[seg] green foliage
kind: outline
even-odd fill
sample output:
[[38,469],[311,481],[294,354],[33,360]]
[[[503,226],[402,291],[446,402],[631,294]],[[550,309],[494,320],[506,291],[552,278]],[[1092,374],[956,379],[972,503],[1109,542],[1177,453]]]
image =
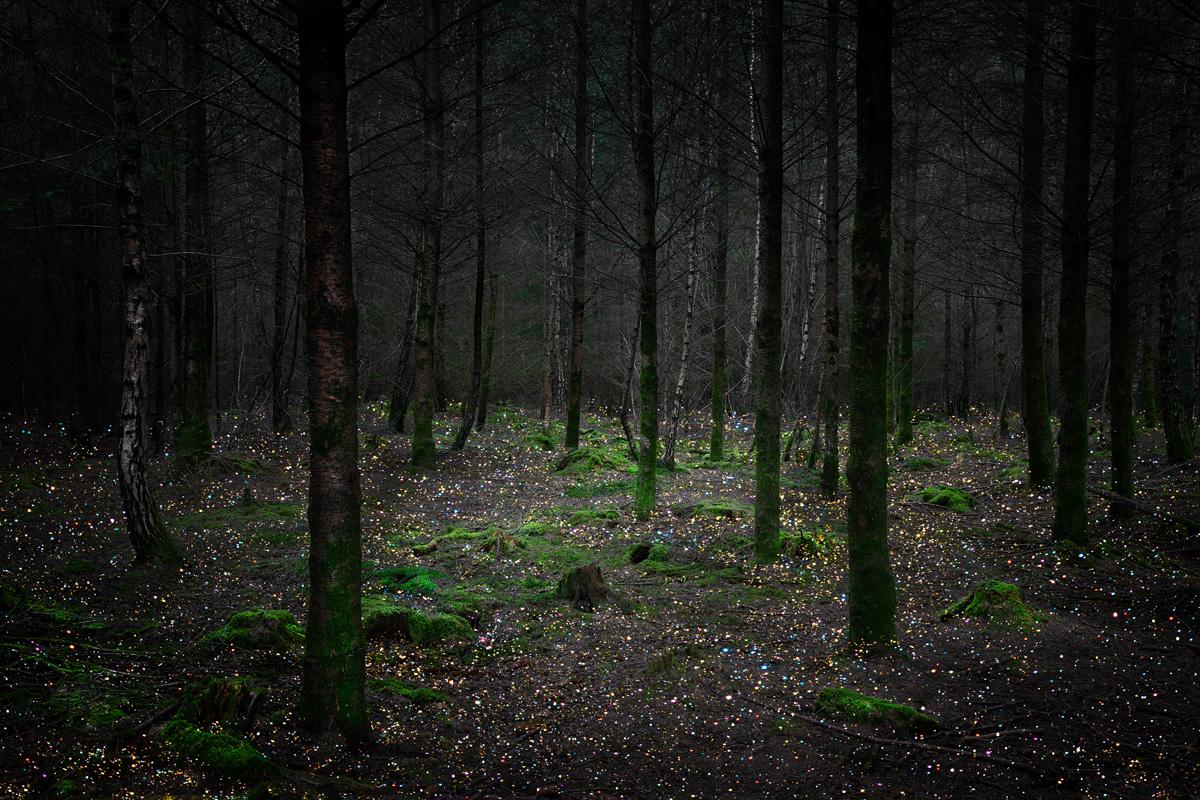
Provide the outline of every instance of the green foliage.
[[622,445],[609,445],[605,446],[585,445],[567,453],[556,465],[556,471],[561,475],[580,475],[599,470],[628,470],[632,465]]
[[707,499],[699,502],[693,508],[693,513],[699,515],[729,518],[741,518],[752,514],[754,510],[752,506],[742,501],[730,500]]
[[943,459],[925,456],[912,456],[901,461],[899,465],[900,469],[912,472],[923,472],[937,470],[951,463]]
[[445,702],[446,697],[441,693],[426,687],[413,686],[403,682],[396,678],[384,678],[371,681],[372,688],[382,693],[402,697],[417,705],[422,705]]
[[816,701],[817,709],[828,716],[847,721],[877,724],[886,724],[896,728],[927,734],[940,728],[941,724],[936,718],[909,706],[861,694],[849,689],[838,687],[830,687],[821,691]]
[[781,533],[781,551],[783,555],[798,558],[828,557],[832,552],[836,541],[827,531],[806,529],[796,532],[788,531]]
[[937,417],[932,417],[923,419],[914,426],[914,431],[918,434],[924,436],[930,436],[937,433],[951,430],[951,426],[945,419]]
[[943,485],[933,485],[922,489],[914,496],[922,502],[944,507],[959,513],[967,513],[974,507],[974,499],[968,494],[959,489]]
[[[428,568],[421,565],[401,565],[397,566],[380,567],[371,571],[372,575],[379,580],[380,584],[389,591],[431,597],[437,593],[440,581],[448,580],[446,573]],[[479,535],[472,538],[481,538]]]
[[581,508],[572,512],[568,518],[568,523],[573,526],[585,525],[599,522],[612,526],[621,519],[619,509],[614,506],[605,506],[593,508]]
[[538,449],[549,452],[554,450],[558,443],[557,438],[550,434],[542,431],[537,431],[523,436],[523,441],[532,448]]
[[590,483],[586,482],[580,482],[567,488],[567,496],[578,498],[591,498],[625,493],[633,489],[635,482],[631,479],[620,479],[616,480]]
[[623,553],[623,560],[635,564],[647,562],[666,562],[669,558],[669,550],[665,544],[660,542],[652,543],[641,542],[628,546]]
[[983,619],[999,626],[1028,630],[1036,625],[1039,617],[1026,605],[1019,587],[1009,583],[991,580],[985,580],[976,585],[970,593],[944,610],[940,616],[943,621],[959,616]]
[[202,730],[190,721],[177,717],[166,724],[159,736],[159,740],[169,749],[197,763],[202,767],[218,775],[241,778],[261,778],[264,774],[273,773],[277,768],[264,755],[242,738],[223,733]]
[[541,537],[556,534],[560,531],[558,524],[552,522],[531,520],[523,523],[517,530],[517,535]]
[[69,725],[96,732],[110,728],[127,715],[126,711],[111,703],[108,698],[96,699],[87,696],[80,691],[59,689],[50,699],[48,704],[51,709],[64,714]]
[[362,617],[364,630],[368,636],[376,636],[397,634],[418,645],[429,645],[470,640],[474,638],[474,633],[468,621],[460,616],[443,612],[427,613],[395,604],[386,598],[375,596],[364,596],[362,603]]
[[284,651],[305,637],[303,628],[298,625],[293,615],[286,610],[266,609],[252,609],[233,613],[225,625],[207,634],[204,638],[209,641],[216,641],[253,649]]
[[202,680],[192,683],[186,689],[176,716],[196,724],[218,723],[227,728],[248,728],[255,705],[263,692],[254,682],[252,678],[244,677],[229,678],[210,676]]

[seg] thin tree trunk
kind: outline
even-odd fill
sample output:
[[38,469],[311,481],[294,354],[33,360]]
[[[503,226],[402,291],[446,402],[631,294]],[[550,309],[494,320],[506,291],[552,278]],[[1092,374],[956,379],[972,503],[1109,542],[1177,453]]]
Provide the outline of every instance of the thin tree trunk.
[[186,146],[183,242],[185,270],[189,285],[183,311],[183,366],[180,376],[183,402],[175,444],[177,455],[185,460],[205,456],[212,448],[209,396],[209,378],[213,357],[215,291],[209,239],[210,222],[209,177],[207,135],[207,104],[202,98],[205,90],[204,47],[208,11],[199,0],[187,8],[189,33],[184,62],[184,82],[195,94],[184,115]]
[[[1132,171],[1133,97],[1130,76],[1132,51],[1128,36],[1132,26],[1133,0],[1119,0],[1115,59],[1116,77],[1116,104],[1113,161],[1113,187],[1110,313],[1110,343],[1111,353],[1108,396],[1111,422],[1111,484],[1113,493],[1133,496],[1132,452],[1134,437],[1132,403],[1135,343],[1131,324],[1130,301],[1130,246]],[[1122,503],[1110,503],[1110,515],[1114,518],[1128,517],[1128,507]]]
[[902,247],[900,286],[900,314],[898,335],[897,370],[898,398],[896,444],[901,445],[913,442],[913,349],[915,301],[916,251],[918,237],[916,203],[918,184],[918,111],[913,108],[905,157],[905,169],[908,197],[905,207]]
[[641,354],[638,470],[634,513],[638,519],[647,520],[654,511],[656,503],[656,466],[658,445],[657,298],[657,195],[656,186],[651,8],[652,0],[633,0],[633,24],[635,35],[634,89],[636,100],[636,128],[634,146],[634,157],[639,193],[639,210],[638,229],[640,348]]
[[388,415],[388,422],[391,429],[398,433],[405,433],[405,420],[414,390],[414,374],[412,354],[416,327],[416,317],[422,290],[420,264],[412,276],[405,314],[405,323],[401,333],[401,341],[394,382],[389,400]]
[[1157,427],[1159,420],[1157,404],[1157,389],[1155,383],[1155,349],[1151,334],[1151,323],[1148,305],[1142,304],[1139,311],[1139,329],[1141,340],[1141,361],[1138,384],[1138,410],[1142,417],[1143,423],[1148,429]]
[[839,286],[840,202],[840,164],[838,67],[840,0],[827,0],[824,55],[825,59],[826,99],[824,124],[826,183],[824,216],[825,266],[824,360],[821,381],[821,410],[819,427],[823,428],[823,442],[821,488],[824,495],[830,499],[837,494],[840,474],[839,454],[840,314]]
[[119,482],[127,529],[138,563],[157,559],[170,564],[179,560],[180,553],[176,544],[163,524],[146,478],[145,456],[146,372],[148,350],[149,279],[143,246],[141,136],[132,82],[134,55],[131,39],[131,2],[127,0],[108,0],[109,44],[111,49],[113,105],[116,133],[117,177],[116,206],[122,251],[122,270],[125,306],[125,337],[118,454]]
[[277,198],[276,221],[276,246],[272,286],[273,300],[272,381],[272,401],[271,428],[274,433],[286,433],[292,426],[290,411],[290,376],[285,374],[284,363],[287,348],[289,292],[288,288],[290,222],[289,217],[290,151],[291,145],[284,139],[280,147],[280,183]]
[[1004,304],[998,298],[995,302],[995,342],[997,367],[996,380],[997,408],[998,419],[996,433],[998,438],[1007,439],[1009,434],[1008,409],[1008,380],[1007,347],[1004,322]]
[[[716,130],[715,177],[715,202],[713,275],[714,301],[712,313],[712,348],[711,423],[709,458],[712,462],[724,461],[725,409],[727,385],[727,313],[729,208],[729,156],[727,140],[724,131]],[[727,94],[728,68],[728,54],[724,48],[720,56],[718,95],[718,105],[723,109]]]
[[370,736],[365,697],[365,641],[361,621],[361,540],[357,410],[357,314],[353,286],[349,157],[346,120],[345,13],[340,0],[307,0],[296,7],[299,49],[299,97],[305,233],[310,485],[309,490],[309,596],[299,713],[303,724],[321,739],[338,732],[351,746],[361,744]]
[[887,538],[887,410],[884,403],[888,344],[892,121],[891,80],[891,40],[893,11],[890,0],[860,0],[858,9],[857,88],[857,205],[852,245],[854,310],[850,352],[850,426],[847,517],[849,568],[848,573],[849,641],[861,645],[890,644],[896,640],[895,612],[896,594],[890,565]]
[[579,441],[583,369],[583,341],[586,292],[586,201],[588,182],[587,178],[588,108],[587,74],[588,66],[588,29],[587,0],[576,0],[575,124],[573,222],[572,273],[572,316],[570,370],[568,386],[567,415],[564,445],[568,451],[578,447]]
[[947,416],[952,415],[954,411],[951,362],[952,356],[952,312],[951,295],[948,289],[943,291],[943,410]]
[[489,275],[488,283],[489,287],[486,332],[484,347],[484,357],[480,391],[480,396],[476,419],[476,429],[482,431],[486,426],[496,328],[497,300],[497,277],[494,272]]
[[483,112],[484,50],[483,7],[476,10],[475,19],[474,109],[476,224],[476,268],[472,331],[472,367],[470,388],[465,400],[462,421],[453,446],[456,451],[464,448],[475,422],[482,384],[484,295],[486,278],[486,216],[483,190],[484,180],[484,116]]
[[783,201],[783,94],[783,0],[763,0],[762,45],[763,49],[762,138],[759,150],[759,202],[761,228],[758,294],[761,298],[761,306],[755,333],[755,342],[758,359],[758,382],[755,430],[755,519],[754,548],[756,560],[763,562],[775,561],[779,552],[780,510],[780,440],[782,389],[781,385]]
[[443,173],[444,119],[441,67],[441,27],[440,0],[424,0],[424,33],[428,46],[423,55],[424,84],[422,95],[422,109],[424,117],[424,159],[425,163],[424,216],[421,259],[422,289],[418,307],[415,337],[415,359],[412,458],[413,466],[431,468],[435,465],[436,455],[432,429],[435,403],[436,364],[435,341],[439,295]]
[[967,417],[971,414],[972,392],[972,376],[974,360],[974,333],[976,329],[976,308],[973,285],[968,284],[966,288],[966,296],[964,300],[964,310],[962,322],[962,371],[958,409],[960,416]]
[[546,311],[544,335],[543,384],[541,416],[542,432],[548,435],[551,427],[554,392],[554,356],[558,337],[557,326],[557,313],[558,287],[557,262],[552,252],[549,261],[551,271],[548,277],[546,293]]
[[630,459],[636,462],[638,458],[637,444],[635,440],[629,420],[632,404],[632,386],[636,368],[639,349],[640,315],[635,318],[634,330],[629,341],[629,351],[624,378],[622,382],[622,399],[619,414],[619,419],[625,438]]
[[1063,193],[1062,268],[1059,324],[1060,425],[1059,442],[1059,465],[1056,483],[1053,535],[1056,540],[1085,544],[1088,538],[1086,471],[1089,450],[1086,321],[1088,252],[1090,247],[1088,212],[1093,100],[1095,76],[1096,0],[1071,0],[1071,39],[1067,78],[1068,99]]
[[1021,366],[1023,420],[1026,433],[1029,465],[1028,476],[1030,485],[1035,488],[1048,488],[1054,479],[1055,457],[1050,420],[1043,318],[1043,184],[1044,118],[1043,103],[1046,0],[1026,0],[1024,73],[1022,91],[1021,176],[1019,190],[1021,237]]
[[667,436],[664,445],[662,464],[669,469],[675,468],[675,451],[680,423],[684,413],[684,391],[689,368],[691,343],[693,332],[693,319],[698,279],[697,228],[697,221],[693,217],[688,244],[688,262],[686,282],[686,298],[683,335],[681,346],[679,370],[671,406],[671,417]]

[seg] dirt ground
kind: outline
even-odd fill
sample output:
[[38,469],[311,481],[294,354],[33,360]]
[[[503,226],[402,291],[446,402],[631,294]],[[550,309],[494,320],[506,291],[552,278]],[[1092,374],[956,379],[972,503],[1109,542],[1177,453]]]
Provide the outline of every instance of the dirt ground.
[[[57,428],[8,421],[0,433],[0,511],[6,542],[0,565],[5,594],[0,626],[0,789],[12,796],[148,798],[291,796],[649,798],[1007,797],[1186,798],[1200,796],[1200,540],[1183,526],[1140,511],[1121,525],[1108,521],[1106,500],[1092,497],[1093,542],[1086,553],[1049,543],[1050,499],[1022,488],[1022,439],[994,441],[991,421],[921,423],[915,443],[892,456],[890,547],[898,589],[899,653],[866,657],[847,650],[843,497],[826,502],[802,462],[785,464],[784,524],[793,546],[777,566],[751,565],[749,425],[732,419],[730,460],[716,465],[703,461],[708,429],[697,416],[681,435],[679,469],[660,474],[659,512],[647,523],[634,522],[620,427],[596,416],[586,420],[589,460],[556,472],[561,453],[541,450],[533,416],[503,408],[461,454],[442,453],[436,472],[408,468],[408,437],[387,433],[380,408],[368,406],[362,422],[364,593],[408,608],[459,613],[471,623],[472,636],[422,646],[397,635],[372,636],[366,661],[374,745],[357,755],[307,741],[294,724],[302,645],[263,650],[214,638],[231,613],[254,608],[287,610],[303,623],[306,597],[305,436],[229,432],[218,438],[219,460],[196,474],[157,461],[152,468],[163,513],[187,553],[179,570],[135,566],[124,534],[110,439],[74,444]],[[227,778],[169,747],[162,730],[188,685],[207,676],[250,676],[259,690],[244,739],[275,765],[269,774]],[[1178,516],[1200,518],[1200,476],[1195,465],[1167,469],[1156,432],[1148,432],[1135,455],[1140,504]],[[896,724],[846,721],[816,702],[829,687],[843,687],[917,708],[941,722],[933,732],[917,733]],[[1035,616],[1027,625],[940,615],[983,579],[1016,584]],[[568,569],[596,561],[617,598],[587,612],[554,597],[555,584]],[[959,512],[921,499],[920,489],[945,485],[964,491],[971,506]],[[1097,451],[1091,464],[1094,485],[1106,484],[1108,453]],[[628,546],[661,543],[647,561],[629,564]],[[447,443],[457,422],[446,416],[438,434]],[[397,693],[399,683],[433,693]]]

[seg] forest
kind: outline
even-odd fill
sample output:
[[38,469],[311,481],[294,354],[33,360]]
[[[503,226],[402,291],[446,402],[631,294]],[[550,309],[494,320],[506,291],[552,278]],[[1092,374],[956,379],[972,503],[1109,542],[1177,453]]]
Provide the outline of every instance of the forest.
[[0,530],[0,796],[28,798],[949,798],[1197,798],[1200,788],[1200,10],[1191,0],[5,0],[0,30]]

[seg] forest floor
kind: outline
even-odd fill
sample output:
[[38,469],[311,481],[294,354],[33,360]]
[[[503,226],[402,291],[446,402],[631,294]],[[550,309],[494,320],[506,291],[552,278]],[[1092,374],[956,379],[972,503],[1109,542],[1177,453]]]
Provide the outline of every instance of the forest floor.
[[[593,416],[586,420],[587,459],[558,472],[561,453],[541,450],[536,419],[504,407],[462,453],[442,453],[436,472],[409,468],[407,437],[387,434],[380,408],[367,406],[362,435],[364,587],[371,603],[458,614],[472,629],[445,625],[446,641],[417,644],[393,630],[367,642],[368,700],[376,742],[360,755],[317,746],[295,730],[302,646],[285,626],[273,646],[220,634],[231,613],[251,609],[285,609],[303,623],[306,595],[306,437],[232,433],[218,438],[219,461],[201,474],[177,472],[167,461],[153,464],[158,499],[187,556],[180,570],[134,566],[124,533],[110,440],[75,447],[59,430],[10,424],[0,432],[0,514],[7,544],[0,559],[0,790],[15,796],[154,798],[284,796],[319,790],[332,796],[633,798],[1032,797],[1186,798],[1200,796],[1200,542],[1182,527],[1142,513],[1119,525],[1107,520],[1105,500],[1092,497],[1093,542],[1086,553],[1050,543],[1051,501],[1024,488],[1021,437],[994,442],[989,422],[923,421],[914,444],[892,456],[890,548],[898,589],[899,653],[866,658],[847,649],[844,498],[826,502],[803,464],[786,463],[783,513],[790,549],[778,565],[751,565],[749,426],[733,420],[727,462],[706,463],[707,428],[698,416],[680,438],[680,469],[661,473],[659,512],[644,524],[631,517],[631,472],[618,426]],[[189,751],[164,734],[188,686],[209,676],[248,678],[252,698],[218,742],[242,754],[245,741],[270,761],[242,760],[239,779],[217,774],[221,753]],[[1148,432],[1135,453],[1140,503],[1200,519],[1200,469],[1166,467],[1157,434]],[[910,705],[937,718],[938,727],[848,720],[817,698],[832,686]],[[1008,620],[940,616],[943,610],[988,578],[1018,585],[1033,616]],[[555,598],[555,585],[567,569],[597,561],[618,600],[587,612]],[[1108,453],[1093,453],[1092,483],[1106,485]],[[630,564],[628,547],[655,544],[648,559]],[[449,442],[456,420],[439,419],[439,439]],[[940,485],[966,493],[937,497],[919,490]]]

